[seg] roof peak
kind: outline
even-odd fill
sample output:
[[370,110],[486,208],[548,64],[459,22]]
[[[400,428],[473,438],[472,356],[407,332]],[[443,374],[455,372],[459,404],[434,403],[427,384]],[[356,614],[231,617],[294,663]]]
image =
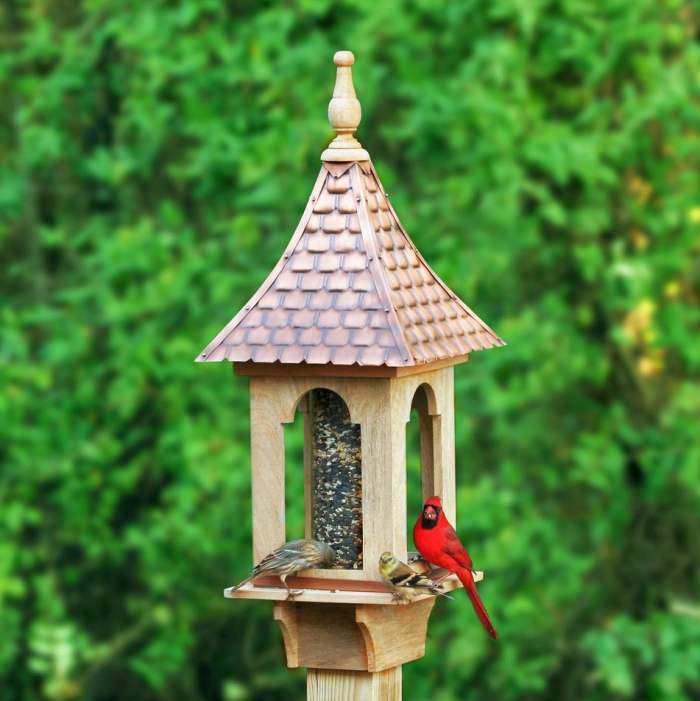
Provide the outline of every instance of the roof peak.
[[336,131],[336,136],[323,153],[320,159],[325,162],[369,161],[369,156],[360,143],[353,135],[361,120],[361,107],[354,88],[351,68],[355,61],[354,55],[351,51],[341,50],[334,54],[333,61],[337,67],[334,91],[328,107],[328,116],[331,127]]

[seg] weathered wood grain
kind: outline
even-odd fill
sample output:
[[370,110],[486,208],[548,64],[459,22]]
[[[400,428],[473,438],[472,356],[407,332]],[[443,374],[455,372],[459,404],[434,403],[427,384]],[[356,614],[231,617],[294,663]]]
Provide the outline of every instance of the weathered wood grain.
[[337,670],[325,670],[309,669],[307,673],[307,701],[400,701],[402,697],[402,672],[401,667],[396,667],[379,673],[359,672],[349,672]]

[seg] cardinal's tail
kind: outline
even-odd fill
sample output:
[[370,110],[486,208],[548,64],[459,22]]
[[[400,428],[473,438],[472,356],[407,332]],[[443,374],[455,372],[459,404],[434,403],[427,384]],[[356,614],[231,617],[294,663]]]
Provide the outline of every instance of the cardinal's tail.
[[466,569],[461,569],[456,572],[468,595],[475,611],[484,628],[493,639],[498,638],[497,633],[490,620],[487,612],[480,598],[475,585],[471,571]]

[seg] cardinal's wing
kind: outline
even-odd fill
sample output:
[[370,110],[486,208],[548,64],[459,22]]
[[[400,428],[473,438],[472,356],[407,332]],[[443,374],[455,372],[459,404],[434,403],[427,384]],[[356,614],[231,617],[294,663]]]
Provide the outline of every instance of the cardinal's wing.
[[451,557],[462,567],[466,569],[472,569],[472,561],[468,553],[462,544],[457,534],[452,526],[448,526],[445,531],[445,552]]

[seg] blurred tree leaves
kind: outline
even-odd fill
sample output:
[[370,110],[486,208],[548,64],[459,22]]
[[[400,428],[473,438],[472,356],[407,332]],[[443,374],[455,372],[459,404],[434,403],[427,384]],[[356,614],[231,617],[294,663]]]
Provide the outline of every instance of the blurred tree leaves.
[[[477,564],[488,572],[482,592],[503,638],[493,647],[481,634],[464,598],[434,613],[426,658],[404,669],[406,699],[691,699],[700,696],[700,623],[698,619],[700,498],[699,382],[700,123],[698,7],[687,0],[489,2],[374,2],[224,3],[219,0],[131,3],[112,0],[7,0],[0,10],[0,159],[0,315],[0,500],[0,685],[7,700],[302,699],[303,675],[282,669],[279,640],[267,606],[222,601],[218,593],[248,569],[250,536],[246,385],[223,365],[194,365],[192,359],[265,277],[295,227],[329,136],[325,113],[333,82],[332,51],[345,46],[356,52],[355,80],[364,110],[359,137],[370,151],[405,225],[440,275],[510,342],[507,348],[478,355],[456,372],[459,525]],[[298,462],[299,435],[291,434],[291,457]]]

